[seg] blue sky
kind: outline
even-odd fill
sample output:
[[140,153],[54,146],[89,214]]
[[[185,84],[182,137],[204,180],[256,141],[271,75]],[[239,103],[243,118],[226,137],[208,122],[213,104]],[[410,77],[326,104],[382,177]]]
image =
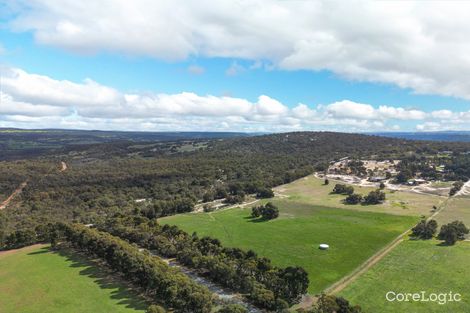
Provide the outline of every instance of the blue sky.
[[[396,14],[368,2],[360,2],[363,7],[359,13],[370,11],[392,21],[399,19],[404,14],[432,30],[427,34],[402,33],[406,30],[378,26],[376,31],[343,28],[342,21],[329,21],[319,25],[323,32],[308,31],[308,24],[293,25],[307,29],[304,34],[297,34],[293,26],[292,34],[274,26],[268,26],[265,33],[259,33],[257,26],[266,25],[266,21],[249,20],[253,25],[242,30],[230,26],[233,20],[247,21],[239,15],[223,16],[215,20],[206,16],[213,12],[186,13],[198,23],[179,25],[177,17],[155,25],[154,20],[168,8],[156,7],[154,13],[141,13],[143,22],[134,23],[129,16],[120,17],[119,13],[130,11],[125,2],[115,1],[115,15],[104,17],[98,7],[78,10],[73,2],[35,1],[30,5],[19,0],[15,5],[8,4],[1,22],[0,39],[3,82],[0,106],[0,127],[46,127],[141,130],[208,130],[261,131],[316,130],[365,131],[470,129],[470,88],[464,74],[470,71],[470,62],[464,53],[470,52],[460,36],[450,42],[440,44],[437,30],[456,31],[444,22],[434,25],[406,6],[396,8]],[[263,2],[267,10],[281,9],[292,15],[302,13],[294,7],[279,7],[279,2]],[[426,42],[428,49],[408,51],[410,42]],[[401,42],[390,44],[377,38],[387,36],[391,39],[409,36]],[[135,1],[135,11],[145,12],[146,1]],[[212,26],[218,23],[218,32],[203,32],[205,24]],[[314,6],[306,8],[323,17],[329,14]],[[101,19],[109,26],[91,25]],[[166,2],[168,6],[185,6],[178,2]],[[458,10],[455,4],[449,4],[449,10]],[[454,53],[448,47],[458,45]],[[103,0],[102,7],[110,4]],[[452,74],[456,67],[460,73]]]

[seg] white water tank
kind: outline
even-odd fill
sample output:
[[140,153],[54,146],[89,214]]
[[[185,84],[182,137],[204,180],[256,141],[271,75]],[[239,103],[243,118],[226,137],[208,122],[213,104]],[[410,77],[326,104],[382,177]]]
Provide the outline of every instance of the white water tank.
[[324,250],[325,250],[329,249],[329,245],[327,244],[320,244],[319,247],[319,249]]

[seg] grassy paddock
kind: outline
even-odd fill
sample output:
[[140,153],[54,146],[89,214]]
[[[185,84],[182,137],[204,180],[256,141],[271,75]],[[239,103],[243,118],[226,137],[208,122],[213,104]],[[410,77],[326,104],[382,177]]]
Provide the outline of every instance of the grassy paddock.
[[[402,243],[381,261],[345,289],[341,294],[352,302],[361,305],[365,312],[375,312],[392,313],[399,312],[428,313],[467,312],[470,305],[470,286],[467,281],[470,276],[470,268],[468,264],[470,253],[470,242],[460,242],[453,246],[440,246],[438,241],[433,240],[425,241],[414,241],[408,240]],[[413,293],[423,291],[430,293],[447,293],[451,291],[462,295],[462,302],[450,302],[441,305],[434,302],[388,302],[384,296],[390,291],[405,293]]]
[[[345,205],[342,201],[346,196],[342,195],[330,194],[336,183],[344,183],[330,179],[330,185],[323,185],[324,180],[315,177],[311,175],[288,184],[274,188],[277,192],[291,200],[299,202],[331,207],[367,211],[386,213],[391,214],[417,216],[423,215],[427,216],[431,214],[431,210],[434,205],[438,206],[441,205],[445,198],[432,195],[426,195],[409,192],[385,190],[387,199],[384,204],[372,205]],[[357,193],[364,195],[377,188],[352,185]]]
[[[250,218],[250,209],[233,209],[209,213],[187,214],[168,217],[160,220],[161,223],[174,224],[191,233],[196,231],[200,236],[207,235],[220,239],[224,245],[248,249],[252,249],[260,255],[270,258],[275,265],[282,266],[296,265],[304,267],[308,272],[311,281],[308,292],[317,293],[350,272],[385,245],[411,226],[417,221],[417,217],[402,216],[323,207],[294,202],[290,200],[274,200],[275,204],[280,207],[280,217],[274,220],[260,222]],[[322,251],[317,248],[320,243],[328,243],[331,248],[327,251]]]
[[444,210],[438,215],[437,215],[436,219],[439,225],[445,224],[456,220],[460,220],[464,222],[470,228],[470,196],[460,196],[458,197],[453,197],[449,199]]
[[0,312],[10,312],[33,313],[43,312],[52,313],[118,313],[145,312],[146,305],[137,295],[130,292],[121,283],[106,276],[104,272],[85,259],[69,251],[51,252],[48,246],[42,245],[37,245],[17,250],[0,252]]

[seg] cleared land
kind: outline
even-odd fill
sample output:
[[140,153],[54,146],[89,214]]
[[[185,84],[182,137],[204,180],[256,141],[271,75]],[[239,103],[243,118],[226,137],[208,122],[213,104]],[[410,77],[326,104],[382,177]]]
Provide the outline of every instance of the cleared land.
[[[454,247],[440,246],[438,241],[433,240],[425,241],[419,241],[405,240],[381,261],[345,289],[340,295],[344,296],[352,302],[360,304],[365,312],[381,312],[386,313],[405,312],[422,313],[467,312],[470,305],[470,286],[467,281],[470,276],[470,268],[468,264],[468,258],[470,254],[470,242],[460,242]],[[405,293],[412,293],[424,291],[428,293],[447,293],[451,291],[462,295],[462,302],[449,302],[440,305],[434,302],[388,302],[384,296],[390,291]]]
[[10,312],[33,313],[41,312],[56,313],[115,313],[145,312],[146,304],[139,300],[137,295],[130,293],[127,288],[118,282],[106,276],[104,272],[85,259],[66,251],[56,252],[51,252],[47,246],[41,245],[37,245],[13,251],[0,252],[0,312]]
[[[399,215],[420,216],[422,215],[427,216],[431,215],[433,206],[439,206],[444,202],[446,198],[432,195],[427,195],[410,192],[385,190],[387,199],[384,204],[372,205],[346,205],[341,201],[346,197],[343,195],[330,194],[336,183],[344,183],[334,180],[330,180],[330,185],[323,185],[324,180],[315,177],[311,175],[288,184],[275,188],[276,194],[281,197],[283,196],[293,201],[331,207],[366,211],[379,212]],[[355,192],[364,195],[375,189],[371,187],[365,187],[353,185]]]
[[[250,218],[251,208],[223,210],[210,213],[198,213],[173,216],[161,219],[161,223],[174,224],[191,233],[195,231],[200,235],[207,235],[220,239],[225,245],[247,249],[252,249],[260,255],[270,258],[275,265],[282,266],[296,265],[304,267],[308,271],[311,282],[309,289],[309,293],[318,293],[350,272],[416,222],[416,217],[375,213],[353,210],[347,210],[296,202],[288,199],[272,201],[280,208],[280,217],[274,220],[261,222]],[[319,243],[328,243],[331,248],[326,251],[318,250]]]
[[460,220],[464,222],[468,226],[470,226],[470,196],[459,196],[457,197],[453,197],[448,200],[446,207],[436,218],[439,225],[445,224],[456,220]]

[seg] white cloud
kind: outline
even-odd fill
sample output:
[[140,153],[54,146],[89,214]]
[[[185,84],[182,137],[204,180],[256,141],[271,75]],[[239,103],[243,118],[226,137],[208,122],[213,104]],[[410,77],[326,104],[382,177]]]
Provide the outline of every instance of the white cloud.
[[417,130],[422,131],[435,131],[444,130],[443,125],[437,122],[427,122],[423,124],[418,124],[416,127]]
[[192,65],[188,67],[188,72],[191,74],[196,75],[200,75],[204,74],[205,70],[205,68],[201,66],[196,65]]
[[62,106],[74,106],[87,107],[98,106],[110,103],[118,104],[123,101],[122,95],[115,89],[101,85],[89,79],[85,79],[82,85],[65,80],[61,81],[52,79],[46,76],[33,74],[28,73],[20,69],[2,67],[2,87],[4,92],[14,97],[16,101],[23,101],[35,104],[44,104]]
[[399,107],[386,106],[382,105],[377,109],[368,104],[357,103],[349,100],[338,101],[327,106],[326,109],[331,116],[341,118],[353,118],[363,120],[385,120],[389,119],[402,120],[424,120],[428,115],[422,111],[414,109],[407,109]]
[[[281,1],[269,0],[237,1],[221,0],[216,2],[207,0],[195,1],[171,0],[154,1],[144,0],[99,0],[95,1],[49,0],[19,1],[11,6],[13,20],[9,27],[16,31],[33,31],[36,41],[42,44],[52,45],[80,53],[93,53],[99,51],[110,51],[173,60],[184,59],[191,55],[209,57],[221,57],[266,60],[279,68],[292,69],[329,70],[344,77],[355,80],[389,83],[421,93],[446,95],[470,99],[470,40],[470,1],[449,2],[430,1],[357,1],[347,4],[338,0],[324,2],[316,1]],[[227,75],[240,73],[234,66],[227,71]]]
[[426,113],[420,110],[412,109],[408,109],[385,106],[380,106],[378,110],[379,115],[384,118],[389,118],[403,120],[421,120],[426,118]]
[[295,107],[292,109],[292,113],[295,118],[304,119],[311,119],[317,116],[317,111],[310,108],[305,104],[300,103]]
[[246,71],[246,68],[234,61],[235,62],[232,62],[225,72],[226,75],[229,76],[235,76],[240,74]]
[[67,108],[48,105],[40,104],[35,104],[18,101],[13,100],[11,96],[0,91],[0,115],[13,115],[36,116],[65,116],[71,113]]
[[448,110],[436,110],[438,111],[434,111],[431,113],[432,117],[436,118],[437,119],[449,119],[453,117],[454,115],[452,111]]
[[258,100],[256,104],[256,113],[260,115],[284,115],[288,112],[288,108],[278,101],[267,96],[263,95],[261,95]]
[[438,110],[429,112],[386,105],[377,106],[347,100],[343,100],[324,105],[309,105],[301,103],[291,107],[267,95],[260,95],[255,101],[229,96],[201,95],[190,92],[183,92],[175,94],[126,93],[86,78],[82,83],[63,80],[57,80],[47,76],[29,73],[21,69],[4,67],[1,71],[4,73],[2,91],[0,95],[0,127],[47,127],[146,130],[220,130],[255,131],[320,130],[355,131],[396,130],[403,121],[414,122],[418,121],[417,130],[437,129],[454,125],[459,128],[466,128],[470,123],[470,111],[455,112],[447,110]]
[[352,118],[364,120],[367,120],[376,118],[376,111],[371,105],[359,103],[347,100],[337,102],[333,103],[327,106],[327,112],[334,117],[339,118]]

